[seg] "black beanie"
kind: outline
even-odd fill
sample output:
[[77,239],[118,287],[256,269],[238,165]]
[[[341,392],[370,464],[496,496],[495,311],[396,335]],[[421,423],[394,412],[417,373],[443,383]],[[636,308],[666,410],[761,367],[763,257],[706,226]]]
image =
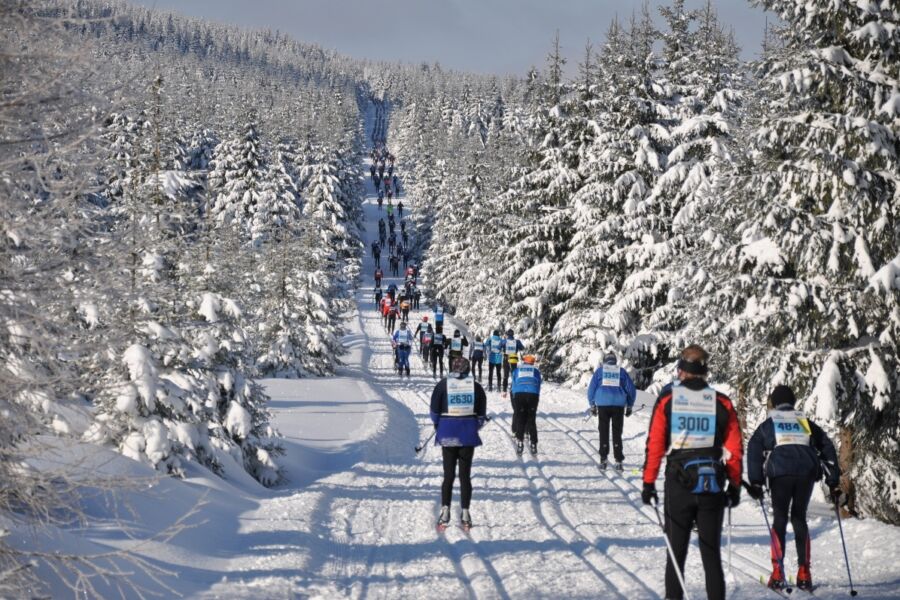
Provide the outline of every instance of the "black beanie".
[[773,406],[778,407],[776,406],[787,404],[794,406],[796,402],[796,398],[791,388],[786,385],[778,385],[771,391],[770,398]]

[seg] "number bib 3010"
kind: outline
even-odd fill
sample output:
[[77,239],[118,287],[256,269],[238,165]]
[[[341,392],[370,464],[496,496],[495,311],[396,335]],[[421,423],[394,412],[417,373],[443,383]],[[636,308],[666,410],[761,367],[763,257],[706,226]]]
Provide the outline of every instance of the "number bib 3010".
[[474,406],[475,402],[475,391],[474,378],[468,377],[461,379],[452,376],[447,378],[447,387],[448,409],[447,415],[452,416],[471,416],[475,414]]
[[804,414],[799,411],[787,411],[773,410],[769,415],[773,422],[776,446],[789,445],[809,445],[811,432],[808,422]]
[[677,450],[710,448],[715,446],[716,413],[717,405],[716,392],[711,387],[700,390],[692,390],[682,386],[674,386],[672,394],[672,404],[670,430],[671,448]]

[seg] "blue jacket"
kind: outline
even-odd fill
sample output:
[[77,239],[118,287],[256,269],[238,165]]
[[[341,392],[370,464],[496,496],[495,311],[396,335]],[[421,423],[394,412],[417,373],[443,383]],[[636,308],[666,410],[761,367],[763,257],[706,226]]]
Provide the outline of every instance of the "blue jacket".
[[[838,484],[840,476],[837,456],[834,445],[822,429],[812,421],[807,420],[810,430],[809,445],[793,444],[776,445],[775,426],[770,416],[756,429],[747,445],[747,468],[748,478],[751,484],[763,484],[765,478],[774,478],[782,476],[807,477],[814,481],[819,479],[824,475],[829,486],[834,487]],[[793,411],[794,407],[787,404],[776,407],[774,411]],[[821,463],[825,463],[828,472],[824,472]]]
[[[600,406],[633,407],[636,396],[636,389],[634,383],[625,369],[619,367],[619,386],[602,386],[603,366],[601,365],[595,372],[588,387],[587,396],[590,406]],[[604,364],[615,365],[615,361],[610,360]]]
[[486,406],[486,395],[480,384],[475,381],[475,403],[473,416],[448,416],[447,381],[446,377],[437,383],[432,393],[430,405],[430,417],[436,429],[435,445],[452,447],[467,446],[473,447],[483,445],[478,432],[485,422]]
[[[485,341],[485,346],[488,352],[489,363],[494,364],[502,364],[503,352],[503,338],[499,336],[492,336]],[[500,350],[499,352],[495,353],[491,350],[494,341],[498,341]]]
[[[530,393],[539,395],[542,381],[540,372],[538,368],[524,363],[520,363],[517,369],[512,372],[511,393],[514,395],[520,393]],[[522,376],[525,371],[529,371],[533,372],[534,377],[524,377]]]

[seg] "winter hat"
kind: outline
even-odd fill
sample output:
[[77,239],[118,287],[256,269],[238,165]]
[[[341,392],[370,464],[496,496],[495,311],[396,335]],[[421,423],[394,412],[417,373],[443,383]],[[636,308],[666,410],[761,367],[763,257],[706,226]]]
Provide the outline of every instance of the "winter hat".
[[604,363],[611,364],[615,364],[617,359],[616,360],[616,356],[613,352],[609,352],[605,355],[604,359]]
[[457,357],[452,361],[451,366],[451,371],[458,374],[462,377],[468,374],[469,368],[469,362],[466,358],[462,357]]
[[786,385],[778,385],[771,391],[770,398],[773,407],[775,407],[786,404],[793,406],[796,404],[796,398],[791,388]]
[[696,344],[691,344],[682,350],[681,357],[677,364],[677,368],[686,373],[699,376],[708,374],[708,353],[700,346]]
[[506,334],[508,337],[512,337],[514,335],[514,331],[512,329],[508,329],[506,332]]

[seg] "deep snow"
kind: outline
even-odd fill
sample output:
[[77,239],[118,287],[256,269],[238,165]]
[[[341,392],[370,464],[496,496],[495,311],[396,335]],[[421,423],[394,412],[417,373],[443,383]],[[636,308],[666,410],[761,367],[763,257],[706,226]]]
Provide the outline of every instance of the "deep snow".
[[[133,486],[85,498],[85,509],[94,519],[87,525],[36,533],[24,524],[13,526],[12,544],[21,547],[100,553],[128,547],[167,573],[135,579],[146,589],[170,598],[176,592],[194,598],[538,598],[660,598],[666,549],[652,510],[640,505],[640,467],[652,398],[642,394],[637,405],[647,404],[625,423],[626,472],[623,477],[598,471],[596,422],[584,419],[585,394],[545,383],[539,417],[539,455],[517,458],[510,434],[510,403],[493,392],[488,403],[493,420],[482,430],[484,445],[475,452],[473,514],[475,526],[468,536],[453,526],[443,536],[435,531],[441,473],[440,452],[431,447],[418,458],[412,448],[431,431],[427,403],[434,382],[414,353],[412,380],[400,380],[393,371],[389,339],[372,304],[371,257],[367,256],[357,297],[358,313],[348,316],[347,354],[336,378],[266,381],[275,422],[284,437],[287,484],[276,490],[262,488],[234,464],[223,480],[194,465],[185,481],[157,476],[148,468],[112,452],[84,445],[59,449],[54,459],[72,471],[75,453],[84,455],[76,464],[85,473],[132,477]],[[900,598],[900,529],[872,521],[846,521],[845,527],[859,598]],[[757,506],[747,497],[734,513],[733,564],[728,597],[740,599],[775,597],[756,582],[768,572],[768,538]],[[818,503],[811,518],[813,571],[822,599],[848,596],[837,525],[826,505]],[[196,509],[184,522],[192,527],[170,539],[160,538],[138,544],[127,537],[123,525],[144,538],[163,529]],[[692,597],[705,598],[696,544],[689,554],[686,576]],[[38,570],[56,599],[73,596],[45,565]],[[368,233],[376,236],[379,212],[371,193],[365,205]],[[114,582],[99,585],[104,596],[117,597],[120,590]],[[788,572],[795,572],[795,556],[789,532]],[[425,313],[413,313],[413,325]],[[415,204],[403,196],[404,206]]]

